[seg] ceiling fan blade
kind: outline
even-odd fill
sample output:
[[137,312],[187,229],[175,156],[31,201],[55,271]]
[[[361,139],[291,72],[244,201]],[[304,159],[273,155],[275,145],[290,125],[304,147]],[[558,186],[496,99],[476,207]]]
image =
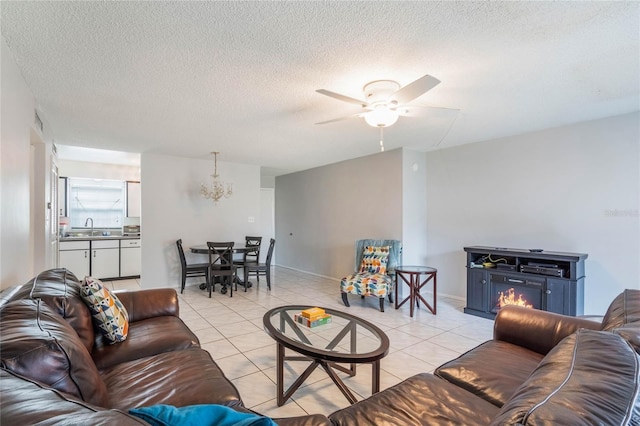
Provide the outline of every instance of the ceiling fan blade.
[[441,82],[428,74],[401,88],[394,93],[391,97],[391,99],[395,100],[400,104],[406,104],[410,102],[433,88]]
[[340,100],[350,103],[352,103],[360,106],[363,107],[367,106],[367,102],[363,101],[343,95],[323,89],[319,89],[315,92]]
[[316,124],[325,124],[340,121],[356,117],[361,117],[365,114],[363,113],[358,113],[351,115],[342,117],[324,121],[315,123]]
[[424,116],[430,113],[436,113],[459,112],[461,109],[454,108],[438,107],[419,105],[403,105],[393,109],[401,116],[406,117],[415,117]]

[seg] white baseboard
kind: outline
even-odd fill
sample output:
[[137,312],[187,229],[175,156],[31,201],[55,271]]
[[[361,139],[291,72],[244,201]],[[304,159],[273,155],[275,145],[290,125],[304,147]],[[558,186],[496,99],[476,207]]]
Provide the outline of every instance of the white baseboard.
[[[299,269],[288,266],[280,265],[275,265],[282,268],[291,270],[311,275],[331,280],[339,282],[341,279],[311,272],[304,270]],[[463,297],[452,295],[438,291],[438,296],[452,299],[462,301],[466,301],[466,297]]]
[[337,278],[319,274],[291,267],[282,265],[275,265],[282,268],[291,270],[311,275],[331,280],[340,282],[342,280]]

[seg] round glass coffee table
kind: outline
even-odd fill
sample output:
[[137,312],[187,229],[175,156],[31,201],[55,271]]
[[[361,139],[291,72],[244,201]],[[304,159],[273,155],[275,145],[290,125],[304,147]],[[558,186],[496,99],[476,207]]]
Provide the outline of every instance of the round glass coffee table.
[[[387,355],[389,348],[389,339],[383,331],[371,323],[360,318],[338,310],[323,308],[327,314],[331,314],[331,323],[311,327],[295,322],[294,315],[313,306],[305,305],[290,305],[271,309],[263,317],[264,330],[277,342],[277,405],[282,406],[318,366],[322,367],[351,404],[357,401],[351,392],[337,374],[335,369],[355,377],[357,364],[368,363],[372,364],[372,394],[380,391],[380,360]],[[310,363],[306,370],[298,377],[288,390],[284,391],[284,361],[305,361]],[[285,356],[285,348],[297,352],[297,356]],[[350,364],[349,368],[338,364]]]

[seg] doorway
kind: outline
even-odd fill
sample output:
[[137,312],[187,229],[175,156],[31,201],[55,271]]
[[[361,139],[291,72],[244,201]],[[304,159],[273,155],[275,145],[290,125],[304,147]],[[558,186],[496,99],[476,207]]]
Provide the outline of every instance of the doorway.
[[[275,238],[275,192],[273,188],[260,188],[260,234],[263,237],[263,246],[268,247],[268,243],[271,238]],[[267,253],[267,250],[261,250],[260,257],[261,257],[260,262],[265,262]],[[272,265],[276,264],[275,257],[275,252],[272,258]]]

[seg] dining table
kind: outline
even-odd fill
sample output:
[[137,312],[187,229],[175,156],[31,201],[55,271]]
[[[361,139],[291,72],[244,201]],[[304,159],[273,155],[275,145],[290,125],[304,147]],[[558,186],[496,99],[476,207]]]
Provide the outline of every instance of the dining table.
[[[190,246],[189,249],[192,253],[197,254],[209,254],[209,249],[206,243],[198,245]],[[242,254],[255,250],[255,247],[237,246],[234,245],[233,249],[233,253],[237,253]],[[245,276],[241,281],[236,274],[235,281],[236,283],[247,288],[252,288],[252,283],[248,281]],[[221,294],[226,294],[227,290],[226,285],[223,284],[221,290]],[[199,289],[206,289],[206,284],[201,284]]]

